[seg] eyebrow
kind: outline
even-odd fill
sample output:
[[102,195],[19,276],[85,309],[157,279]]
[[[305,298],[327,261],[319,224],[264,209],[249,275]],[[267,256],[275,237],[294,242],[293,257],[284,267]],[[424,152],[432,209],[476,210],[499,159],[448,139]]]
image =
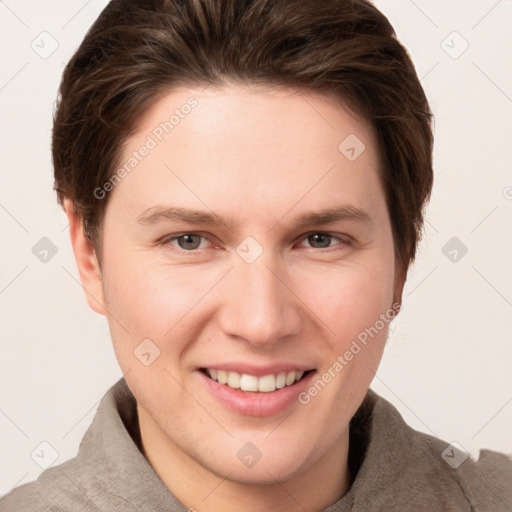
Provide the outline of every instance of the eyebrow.
[[[230,222],[217,214],[213,212],[177,207],[170,207],[158,205],[145,210],[137,219],[137,223],[145,225],[152,225],[167,221],[178,221],[196,224],[219,226],[223,226],[229,228]],[[354,221],[367,224],[374,224],[369,214],[363,210],[352,205],[342,205],[340,206],[314,211],[304,213],[295,218],[294,224],[300,227],[330,224],[340,221]]]

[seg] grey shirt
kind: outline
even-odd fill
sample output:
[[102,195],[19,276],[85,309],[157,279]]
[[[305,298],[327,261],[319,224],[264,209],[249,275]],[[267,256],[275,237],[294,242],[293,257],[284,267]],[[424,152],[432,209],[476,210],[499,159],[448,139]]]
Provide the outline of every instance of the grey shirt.
[[[347,493],[322,512],[425,511],[512,512],[512,459],[502,454],[485,450],[481,451],[478,463],[469,457],[457,465],[466,455],[450,447],[447,443],[417,431],[406,425],[399,413],[392,405],[370,389],[350,425],[349,465],[354,479]],[[111,512],[187,512],[187,508],[176,499],[164,484],[142,453],[135,398],[122,377],[103,397],[92,423],[82,439],[77,457],[44,471],[36,481],[19,486],[0,499],[0,512],[37,512],[41,511],[64,512],[92,511]]]

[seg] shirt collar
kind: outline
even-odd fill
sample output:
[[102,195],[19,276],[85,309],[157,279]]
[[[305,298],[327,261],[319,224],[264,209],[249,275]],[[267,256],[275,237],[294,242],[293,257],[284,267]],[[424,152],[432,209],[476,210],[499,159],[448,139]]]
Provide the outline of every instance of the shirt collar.
[[[172,512],[187,512],[187,508],[175,498],[142,454],[136,400],[123,377],[106,393],[101,402],[91,425],[84,436],[76,459],[78,464],[94,469],[89,476],[84,475],[79,487],[93,500],[94,495],[108,496],[108,511],[115,506],[139,512],[152,512],[157,509]],[[350,423],[349,466],[353,479],[352,485],[344,496],[323,512],[340,512],[361,510],[399,477],[400,465],[389,464],[390,454],[396,453],[399,446],[407,445],[410,430],[394,407],[370,389]],[[376,428],[375,417],[380,425],[386,428]]]

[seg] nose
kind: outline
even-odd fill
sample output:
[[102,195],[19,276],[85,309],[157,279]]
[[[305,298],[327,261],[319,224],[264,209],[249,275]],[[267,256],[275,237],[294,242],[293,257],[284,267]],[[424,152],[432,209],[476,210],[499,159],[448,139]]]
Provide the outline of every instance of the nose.
[[248,263],[240,259],[235,262],[234,267],[227,277],[228,281],[225,285],[225,294],[222,309],[219,316],[221,328],[227,336],[236,337],[254,346],[272,346],[287,337],[295,336],[300,332],[302,317],[300,300],[294,295],[287,278],[288,273],[270,256],[265,252],[254,262]]

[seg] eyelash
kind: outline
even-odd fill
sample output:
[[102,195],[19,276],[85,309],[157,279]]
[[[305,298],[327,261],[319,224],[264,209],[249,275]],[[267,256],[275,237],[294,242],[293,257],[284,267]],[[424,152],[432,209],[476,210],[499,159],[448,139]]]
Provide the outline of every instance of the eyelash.
[[[156,242],[160,246],[166,246],[171,245],[181,254],[194,256],[199,254],[202,249],[183,250],[171,243],[182,237],[189,235],[198,236],[204,239],[208,239],[204,234],[195,232],[186,232],[179,234],[164,237]],[[352,245],[352,239],[345,234],[346,240],[334,234],[325,232],[315,231],[306,234],[302,236],[301,241],[307,240],[307,238],[313,235],[321,235],[330,237],[339,240],[341,246],[346,247]],[[324,248],[310,248],[315,252],[329,252],[336,249],[331,246]]]

